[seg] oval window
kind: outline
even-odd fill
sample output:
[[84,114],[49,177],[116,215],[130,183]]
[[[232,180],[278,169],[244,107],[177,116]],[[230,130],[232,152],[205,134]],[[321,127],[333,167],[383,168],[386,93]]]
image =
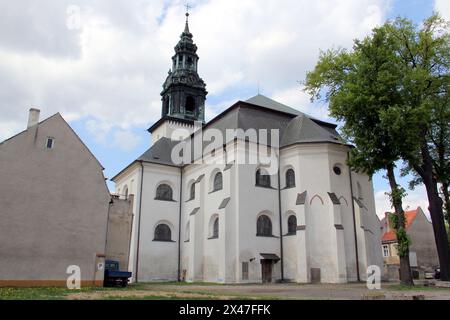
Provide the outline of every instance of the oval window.
[[338,166],[334,166],[333,170],[336,175],[341,175],[341,170]]

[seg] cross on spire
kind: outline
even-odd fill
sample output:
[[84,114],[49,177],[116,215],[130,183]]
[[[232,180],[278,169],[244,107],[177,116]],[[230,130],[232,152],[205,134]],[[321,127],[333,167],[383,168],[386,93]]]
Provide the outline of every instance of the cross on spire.
[[189,5],[189,4],[187,1],[185,6],[186,8],[186,16],[188,19],[189,15],[189,9],[193,8]]
[[191,9],[191,7],[187,1],[185,6],[186,8],[186,21],[184,33],[188,34],[190,33],[189,30],[188,21],[189,13],[189,9]]

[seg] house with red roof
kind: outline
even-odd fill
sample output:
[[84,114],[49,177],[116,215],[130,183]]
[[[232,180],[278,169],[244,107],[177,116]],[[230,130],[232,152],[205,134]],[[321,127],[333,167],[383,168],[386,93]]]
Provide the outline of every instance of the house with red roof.
[[[438,257],[434,237],[433,226],[419,206],[416,210],[405,211],[406,223],[406,230],[411,239],[410,254],[410,263],[415,275],[423,275],[426,270],[431,270],[438,265]],[[380,223],[381,233],[382,252],[384,261],[384,266],[385,276],[390,280],[395,280],[399,278],[399,269],[400,261],[397,250],[398,246],[395,231],[391,227],[389,223],[389,217],[392,213],[387,212]]]

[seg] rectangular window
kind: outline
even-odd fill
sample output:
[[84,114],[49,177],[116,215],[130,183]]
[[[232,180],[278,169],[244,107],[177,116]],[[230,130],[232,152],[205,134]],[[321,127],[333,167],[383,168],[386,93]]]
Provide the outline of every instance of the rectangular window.
[[389,255],[389,249],[388,245],[383,245],[383,257],[388,257]]
[[249,278],[249,263],[247,262],[242,262],[242,280],[248,280]]
[[46,148],[49,149],[53,149],[54,145],[54,138],[48,137],[46,143]]

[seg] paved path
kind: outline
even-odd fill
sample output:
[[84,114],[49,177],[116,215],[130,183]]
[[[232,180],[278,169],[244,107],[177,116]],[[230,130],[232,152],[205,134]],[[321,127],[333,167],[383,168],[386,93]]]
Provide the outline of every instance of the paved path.
[[358,283],[356,284],[339,284],[335,285],[327,284],[308,284],[302,285],[294,284],[244,285],[164,285],[150,284],[147,288],[151,290],[193,292],[210,292],[219,295],[231,296],[236,295],[249,297],[253,296],[284,299],[343,299],[347,300],[372,299],[413,299],[413,296],[424,296],[425,300],[440,299],[450,300],[450,289],[434,289],[408,290],[398,290],[392,289],[392,284],[382,284],[382,290],[368,290],[365,284]]

